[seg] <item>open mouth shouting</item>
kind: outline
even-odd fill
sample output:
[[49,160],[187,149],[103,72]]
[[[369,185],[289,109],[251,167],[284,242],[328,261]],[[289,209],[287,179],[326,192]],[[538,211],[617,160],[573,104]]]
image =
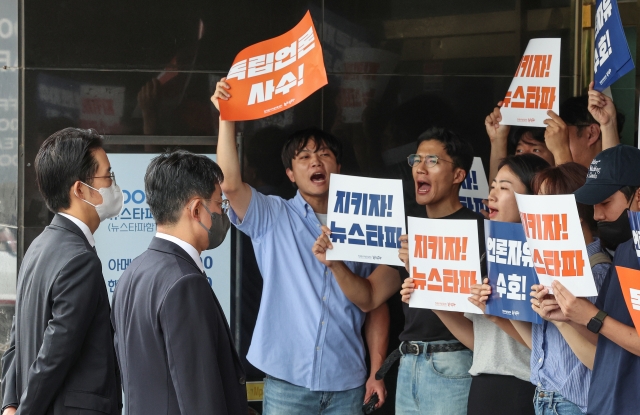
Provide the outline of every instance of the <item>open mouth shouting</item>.
[[318,185],[324,185],[326,182],[326,174],[319,172],[312,174],[310,179],[313,184]]
[[417,183],[416,193],[419,195],[424,195],[428,194],[431,189],[431,185],[428,181],[418,180]]
[[499,210],[491,206],[488,206],[489,216],[489,218],[494,218],[498,215],[499,211]]

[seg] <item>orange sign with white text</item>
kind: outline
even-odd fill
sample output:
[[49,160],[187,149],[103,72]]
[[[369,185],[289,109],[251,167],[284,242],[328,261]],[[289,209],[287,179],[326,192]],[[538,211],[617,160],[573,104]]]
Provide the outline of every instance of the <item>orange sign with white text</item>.
[[227,82],[231,88],[229,92],[232,97],[228,100],[220,100],[221,120],[238,121],[260,119],[285,110],[297,104],[328,83],[320,43],[309,12],[307,12],[301,21],[290,31],[282,35],[253,45],[244,49],[237,55],[227,76]]
[[640,336],[640,271],[628,268],[616,266],[616,269],[625,301],[637,331]]

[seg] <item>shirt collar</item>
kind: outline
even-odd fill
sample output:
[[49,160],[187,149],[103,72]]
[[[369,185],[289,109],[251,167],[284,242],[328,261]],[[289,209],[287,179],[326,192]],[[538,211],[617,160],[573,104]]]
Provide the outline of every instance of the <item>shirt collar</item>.
[[204,267],[201,260],[197,250],[190,244],[174,236],[159,232],[157,232],[155,236],[158,238],[166,240],[175,243],[191,256],[195,263],[197,265],[201,272],[204,272]]
[[57,212],[58,214],[68,219],[73,222],[77,226],[78,226],[85,236],[91,247],[95,247],[95,240],[88,226],[83,222],[79,219],[66,213]]
[[590,256],[603,251],[601,245],[600,239],[596,237],[593,238],[593,242],[587,245],[587,254]]

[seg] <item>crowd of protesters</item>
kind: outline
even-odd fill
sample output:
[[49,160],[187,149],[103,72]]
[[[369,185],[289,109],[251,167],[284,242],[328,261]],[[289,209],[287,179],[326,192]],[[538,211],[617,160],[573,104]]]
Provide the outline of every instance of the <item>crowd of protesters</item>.
[[[319,128],[293,133],[282,149],[282,163],[298,194],[289,200],[263,194],[243,181],[236,145],[235,122],[220,120],[216,163],[206,157],[179,150],[162,154],[151,161],[144,179],[147,200],[159,230],[146,251],[132,262],[119,280],[110,307],[93,235],[102,221],[120,214],[123,197],[97,132],[66,127],[44,141],[34,163],[39,189],[55,219],[26,251],[18,276],[17,297],[10,347],[2,358],[2,414],[169,414],[247,414],[244,368],[218,300],[206,280],[200,254],[221,244],[231,224],[251,238],[263,284],[260,308],[246,360],[265,373],[263,413],[268,415],[313,414],[335,415],[363,413],[363,403],[377,408],[386,403],[385,373],[399,361],[396,400],[389,403],[398,415],[529,414],[636,414],[640,405],[640,341],[621,291],[616,266],[640,269],[626,211],[640,211],[640,150],[618,143],[624,120],[609,97],[591,89],[586,96],[570,98],[561,105],[560,116],[549,110],[545,128],[514,127],[501,124],[500,103],[484,120],[491,147],[489,175],[490,191],[483,216],[461,205],[458,191],[470,171],[474,156],[470,142],[445,128],[432,127],[418,136],[414,153],[406,156],[412,170],[415,198],[424,218],[476,220],[483,282],[472,286],[469,301],[484,311],[491,292],[485,264],[484,220],[520,223],[515,194],[543,195],[574,194],[598,297],[577,299],[560,283],[531,286],[531,307],[543,320],[541,325],[481,314],[411,308],[407,305],[415,286],[409,275],[408,235],[400,236],[402,267],[327,260],[326,253],[332,246],[327,220],[330,175],[341,171],[342,142]],[[390,296],[402,296],[404,316],[400,347],[387,357]],[[223,78],[218,84],[211,102],[232,99],[233,92]]]

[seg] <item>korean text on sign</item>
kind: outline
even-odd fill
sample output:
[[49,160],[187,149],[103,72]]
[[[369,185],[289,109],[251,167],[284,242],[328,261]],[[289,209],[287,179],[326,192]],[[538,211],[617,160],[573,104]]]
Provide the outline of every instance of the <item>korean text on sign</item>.
[[468,301],[471,294],[471,286],[481,282],[481,277],[477,222],[472,220],[425,219],[408,217],[409,235],[409,252],[410,276],[414,279],[415,290],[411,297],[409,305],[414,307],[475,313],[479,314],[482,311]]
[[543,320],[531,309],[529,296],[531,285],[539,283],[533,264],[531,253],[522,226],[517,223],[500,222],[485,220],[486,252],[488,276],[493,291],[487,302],[485,313],[509,319],[525,321],[539,324]]
[[597,290],[593,278],[574,196],[570,195],[554,195],[540,196],[516,194],[523,229],[530,248],[533,265],[541,284],[549,287],[552,281],[557,279],[576,296],[584,297],[597,295]]
[[616,265],[616,270],[625,301],[635,327],[640,336],[640,271],[633,269],[617,266]]
[[634,65],[622,24],[617,4],[615,0],[597,0],[596,5],[594,40],[594,89],[602,91],[608,87],[621,77],[633,69]]
[[487,199],[489,192],[489,188],[481,158],[475,157],[470,171],[461,186],[459,194],[459,199],[461,203],[469,209],[478,213],[486,208],[482,202],[483,199]]
[[259,119],[285,110],[299,103],[321,87],[327,84],[327,80],[320,43],[309,12],[307,12],[301,22],[288,32],[278,37],[261,42],[244,49],[237,55],[227,76],[227,82],[230,86],[232,98],[228,101],[220,100],[221,119],[235,121]]
[[552,109],[557,115],[559,111],[559,83],[560,61],[560,38],[549,38],[547,39],[534,39],[530,40],[523,57],[518,65],[512,82],[505,96],[501,110],[503,120],[500,124],[545,127],[544,120],[548,118],[547,111]]
[[397,238],[406,233],[402,183],[400,180],[376,179],[354,176],[331,174],[327,222],[331,230],[332,249],[327,252],[327,260],[344,260],[403,266],[397,255],[400,244]]

